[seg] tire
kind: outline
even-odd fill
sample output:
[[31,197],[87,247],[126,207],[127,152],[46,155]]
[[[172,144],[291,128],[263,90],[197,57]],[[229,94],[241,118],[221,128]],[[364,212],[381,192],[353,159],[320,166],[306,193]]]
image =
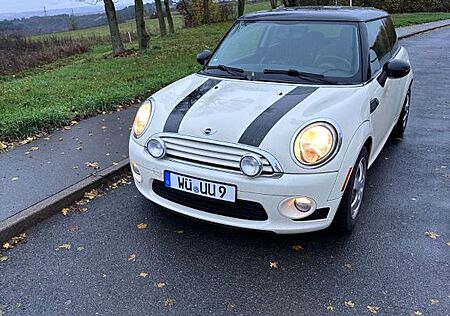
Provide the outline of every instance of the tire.
[[409,116],[410,109],[411,89],[410,87],[408,91],[409,92],[407,92],[403,107],[398,120],[392,131],[392,134],[391,134],[393,138],[402,138],[406,128]]
[[338,233],[347,233],[352,231],[358,220],[365,187],[365,181],[367,172],[368,160],[368,151],[365,146],[361,151],[356,162],[346,188],[343,195],[333,222],[333,226]]

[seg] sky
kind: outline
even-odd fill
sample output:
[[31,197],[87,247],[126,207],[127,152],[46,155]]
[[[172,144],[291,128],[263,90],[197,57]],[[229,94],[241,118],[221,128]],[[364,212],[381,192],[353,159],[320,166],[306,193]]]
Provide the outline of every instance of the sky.
[[[18,12],[35,11],[42,10],[45,6],[47,10],[58,9],[73,8],[84,7],[88,7],[92,6],[81,1],[75,0],[0,0],[0,13],[11,13]],[[128,5],[133,4],[135,0],[116,0],[117,6],[122,7]],[[97,6],[103,6],[103,1],[99,0]],[[84,0],[87,2],[93,3],[96,0]]]

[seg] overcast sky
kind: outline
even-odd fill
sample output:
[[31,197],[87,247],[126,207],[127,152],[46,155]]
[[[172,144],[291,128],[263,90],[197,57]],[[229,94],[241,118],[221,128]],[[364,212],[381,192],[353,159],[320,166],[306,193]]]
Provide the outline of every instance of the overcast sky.
[[[89,7],[90,5],[77,0],[0,0],[0,13],[23,12],[28,11],[32,11],[43,10],[44,6],[45,6],[47,10],[58,9],[72,8],[83,7]],[[121,7],[127,5],[133,4],[135,0],[117,0],[117,5]],[[99,1],[98,6],[103,6],[103,1]],[[89,3],[94,3],[96,0],[85,0],[91,2]]]

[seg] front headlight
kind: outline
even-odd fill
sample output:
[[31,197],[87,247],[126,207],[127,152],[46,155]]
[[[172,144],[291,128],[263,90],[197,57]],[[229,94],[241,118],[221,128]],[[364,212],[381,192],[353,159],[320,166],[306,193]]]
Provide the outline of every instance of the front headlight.
[[308,166],[313,166],[321,164],[331,157],[335,152],[338,146],[338,135],[335,128],[331,124],[324,122],[317,122],[309,125],[302,129],[296,136],[294,142],[294,154],[296,159],[302,164]]
[[150,100],[146,100],[141,106],[138,111],[135,118],[133,125],[133,131],[134,137],[138,138],[142,135],[146,128],[150,120],[152,112],[152,104]]

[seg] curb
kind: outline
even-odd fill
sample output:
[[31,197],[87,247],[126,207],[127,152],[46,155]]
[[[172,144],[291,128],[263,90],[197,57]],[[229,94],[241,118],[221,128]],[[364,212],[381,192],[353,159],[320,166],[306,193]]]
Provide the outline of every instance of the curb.
[[113,177],[130,170],[129,159],[127,158],[122,160],[117,164],[104,169],[55,194],[27,208],[3,221],[0,222],[0,241],[5,241],[18,234],[58,212],[63,208],[83,198],[85,192],[101,186]]
[[450,22],[449,22],[446,24],[437,26],[422,30],[415,31],[398,37],[398,40],[406,39],[407,38],[417,35],[425,33],[438,29],[448,27],[450,26]]

